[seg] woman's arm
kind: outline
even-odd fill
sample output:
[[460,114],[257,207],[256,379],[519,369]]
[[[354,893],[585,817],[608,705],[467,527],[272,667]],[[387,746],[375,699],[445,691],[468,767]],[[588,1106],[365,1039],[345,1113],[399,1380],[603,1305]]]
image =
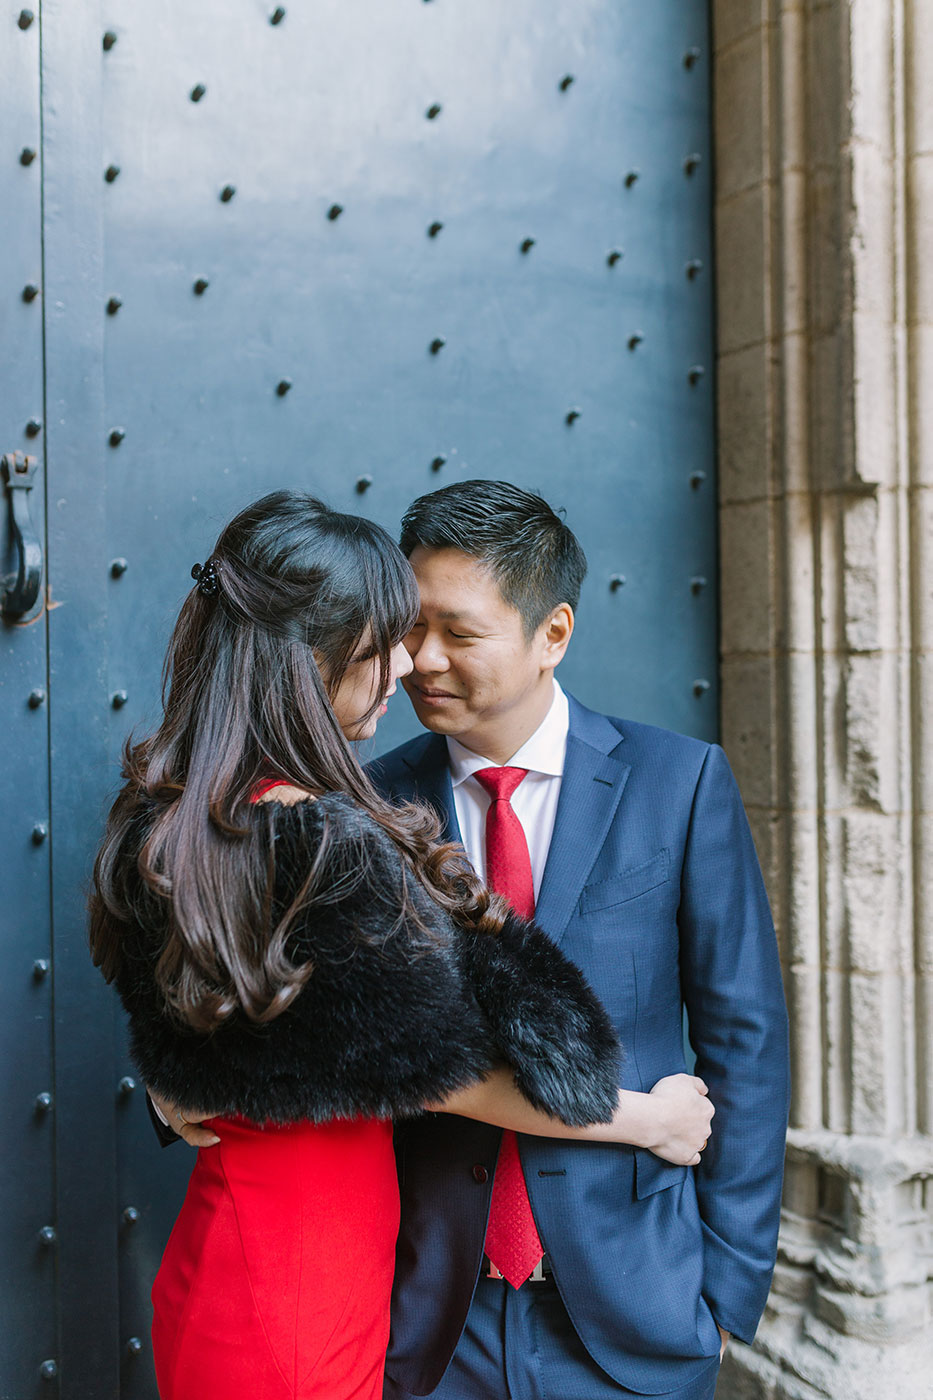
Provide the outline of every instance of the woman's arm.
[[558,1119],[535,1109],[518,1089],[512,1071],[506,1068],[493,1071],[487,1078],[451,1094],[443,1100],[426,1105],[429,1110],[455,1114],[532,1135],[607,1143],[624,1143],[648,1149],[656,1155],[678,1165],[696,1165],[711,1131],[710,1126],[715,1109],[709,1100],[706,1084],[699,1078],[681,1073],[661,1079],[649,1093],[619,1090],[618,1106],[611,1123],[569,1128]]
[[[426,1105],[427,1110],[451,1113],[532,1135],[593,1142],[624,1143],[642,1147],[675,1164],[696,1165],[710,1133],[710,1124],[715,1111],[702,1080],[684,1073],[662,1078],[649,1093],[619,1090],[617,1110],[611,1123],[572,1128],[533,1107],[517,1088],[511,1071],[505,1068],[493,1071],[487,1078],[449,1095],[446,1099]],[[220,1141],[210,1129],[200,1126],[208,1115],[197,1109],[182,1110],[150,1088],[148,1094],[166,1122],[192,1147],[209,1147]]]

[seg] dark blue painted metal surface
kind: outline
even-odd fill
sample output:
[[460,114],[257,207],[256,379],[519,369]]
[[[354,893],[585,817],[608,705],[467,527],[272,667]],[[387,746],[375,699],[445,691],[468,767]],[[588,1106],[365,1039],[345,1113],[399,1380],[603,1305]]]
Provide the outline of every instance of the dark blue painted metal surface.
[[[32,1400],[49,1384],[40,1376],[41,1363],[57,1358],[55,1274],[57,1249],[54,1175],[55,1095],[52,1050],[52,951],[49,896],[50,850],[49,819],[47,624],[40,590],[39,607],[19,619],[0,619],[0,715],[3,782],[0,812],[0,1110],[0,1395]],[[41,143],[39,25],[20,29],[8,6],[3,18],[3,150],[0,173],[4,212],[2,274],[0,278],[0,453],[27,453],[37,458],[36,482],[28,508],[44,540],[46,466],[43,435],[30,439],[25,432],[28,420],[44,421],[42,341]],[[9,495],[0,484],[0,571],[7,580],[17,568]]]
[[[6,15],[2,187],[8,216],[0,451],[40,452],[49,501],[48,576],[56,608],[29,628],[3,628],[2,720],[15,742],[4,764],[3,828],[12,895],[1,912],[3,1027],[19,1072],[1,1102],[7,1139],[24,1141],[0,1218],[3,1301],[19,1324],[12,1353],[0,1353],[0,1394],[153,1397],[147,1292],[192,1159],[186,1150],[156,1151],[125,1051],[120,1020],[83,947],[83,887],[125,734],[157,716],[159,665],[175,611],[224,518],[261,491],[285,483],[395,525],[413,495],[468,475],[510,477],[565,507],[592,564],[565,680],[589,704],[712,737],[716,715],[709,114],[706,7],[691,0],[561,0],[543,8],[533,0],[359,0],[270,7],[253,0],[149,0],[121,13],[43,0],[40,21],[23,31]],[[50,980],[31,981],[34,956],[55,961],[55,1068],[50,1050]],[[400,696],[379,734],[384,746],[415,728]],[[34,1095],[48,1087],[55,1107],[34,1121]],[[37,1252],[37,1231],[50,1222],[59,1244]],[[40,172],[44,180],[45,271],[41,267]],[[42,48],[44,135],[39,137],[39,42]],[[45,821],[52,838],[34,847],[32,824]],[[33,687],[48,688],[49,702],[28,709]],[[41,295],[22,301],[23,287],[41,280]],[[41,405],[43,316],[47,403]],[[21,148],[41,149],[32,164],[19,164]],[[58,1255],[59,1323],[51,1267]],[[47,1358],[59,1374],[38,1378]]]
[[[308,484],[336,504],[394,523],[412,494],[466,474],[510,476],[566,505],[592,559],[578,637],[566,678],[599,705],[709,735],[715,726],[714,587],[693,591],[692,579],[714,579],[708,108],[705,60],[686,67],[684,54],[704,41],[704,6],[676,4],[471,5],[409,3],[290,8],[281,26],[259,24],[254,6],[226,6],[223,27],[205,6],[195,15],[163,5],[135,18],[105,61],[105,160],[120,164],[120,179],[103,188],[108,289],[125,303],[106,326],[108,422],[127,430],[110,463],[112,550],[134,555],[118,604],[146,670],[129,715],[150,696],[167,619],[213,529],[255,483]],[[141,623],[137,588],[174,568],[179,589]],[[397,738],[408,721],[399,706],[385,734]],[[195,81],[207,87],[200,103],[187,98]],[[227,204],[217,197],[228,182],[237,192]]]
[[58,1234],[59,1386],[62,1397],[103,1397],[115,1393],[119,1322],[116,1304],[117,1205],[113,1170],[116,1128],[111,1087],[115,1007],[88,958],[83,907],[101,806],[102,770],[109,758],[105,683],[107,653],[105,547],[106,492],[100,469],[103,420],[101,213],[96,170],[100,146],[99,32],[91,13],[64,0],[48,0],[42,5],[43,178],[47,440],[49,490],[48,571],[50,592],[58,605],[49,615],[50,748],[52,780],[52,910],[55,969],[56,1189]]

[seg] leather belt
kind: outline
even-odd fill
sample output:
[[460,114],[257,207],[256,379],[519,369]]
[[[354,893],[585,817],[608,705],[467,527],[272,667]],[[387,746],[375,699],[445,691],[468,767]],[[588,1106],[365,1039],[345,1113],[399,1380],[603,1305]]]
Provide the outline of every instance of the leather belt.
[[[539,1283],[545,1281],[553,1275],[553,1269],[546,1253],[537,1263],[533,1272],[526,1281],[526,1283]],[[503,1276],[487,1255],[484,1255],[482,1276],[487,1278],[505,1281]]]

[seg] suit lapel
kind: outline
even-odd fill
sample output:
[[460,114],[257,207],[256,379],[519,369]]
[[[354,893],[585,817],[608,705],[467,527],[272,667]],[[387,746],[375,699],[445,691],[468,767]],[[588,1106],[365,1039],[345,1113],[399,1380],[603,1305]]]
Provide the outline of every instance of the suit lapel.
[[554,829],[536,909],[536,919],[556,942],[562,937],[590,870],[606,838],[631,769],[616,753],[624,738],[606,718],[586,709],[570,696],[570,722],[564,771]]
[[[537,904],[536,919],[556,942],[562,937],[591,868],[607,836],[631,768],[619,756],[624,736],[603,716],[589,710],[569,696],[570,720],[565,766],[553,835]],[[400,796],[430,802],[445,823],[442,840],[461,841],[450,775],[447,744],[443,736],[427,734],[422,745],[414,748],[402,759],[409,778],[396,793]]]
[[404,794],[427,802],[434,807],[445,824],[441,840],[461,842],[461,836],[457,819],[449,768],[447,743],[443,736],[429,735],[422,750],[403,760],[411,775],[411,792]]

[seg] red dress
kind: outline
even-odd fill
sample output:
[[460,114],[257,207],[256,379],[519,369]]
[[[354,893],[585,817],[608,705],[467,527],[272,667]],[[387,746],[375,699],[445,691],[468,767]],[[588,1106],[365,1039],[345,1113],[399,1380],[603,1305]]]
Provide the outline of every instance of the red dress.
[[200,1150],[181,1211],[170,1237],[153,1289],[153,1345],[160,1400],[381,1400],[399,1206],[391,1123],[373,1119],[259,1128],[239,1118],[211,1120],[221,1144]]
[[[373,1400],[381,1400],[400,1204],[390,1122],[371,1119],[258,1127],[239,1117],[210,1120],[221,1143],[199,1151],[183,1205],[168,1242],[152,1291],[154,1360],[161,1400]],[[254,801],[281,781],[273,779],[256,787]]]
[[290,1006],[261,1030],[233,1017],[205,1037],[193,1034],[168,1013],[156,973],[166,936],[164,901],[154,902],[141,883],[138,845],[157,810],[152,802],[132,828],[123,853],[129,903],[122,925],[125,953],[116,978],[141,1078],[170,1099],[214,1108],[219,1145],[201,1151],[153,1289],[155,1361],[162,1400],[381,1400],[399,1205],[390,1118],[407,1118],[461,1086],[480,1081],[501,1060],[509,1064],[531,1101],[568,1123],[609,1119],[618,1101],[618,1055],[612,1024],[579,973],[540,929],[507,917],[497,938],[458,926],[407,879],[403,858],[386,829],[346,793],[330,792],[309,803],[275,804],[255,814],[264,838],[277,842],[270,918],[291,907],[307,880],[308,863],[321,858],[321,896],[297,915],[289,936],[297,958],[312,959],[312,973]]

